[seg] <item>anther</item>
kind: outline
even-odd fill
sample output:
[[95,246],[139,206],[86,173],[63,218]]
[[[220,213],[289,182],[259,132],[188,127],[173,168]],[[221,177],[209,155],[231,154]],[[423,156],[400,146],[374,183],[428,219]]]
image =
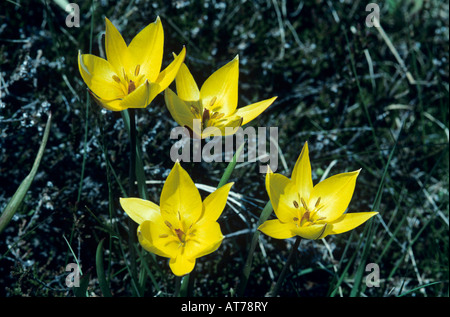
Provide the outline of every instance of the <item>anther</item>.
[[159,238],[166,238],[170,235],[166,234],[161,234],[160,233]]
[[212,107],[213,106],[217,99],[217,98],[215,95],[211,100],[209,106],[210,107]]
[[321,199],[321,197],[319,197],[316,202],[315,207],[316,209],[320,203]]
[[138,76],[140,71],[140,64],[138,64],[135,69],[135,74],[134,72],[135,76]]
[[118,83],[120,83],[120,79],[117,75],[113,75],[112,78]]
[[170,230],[172,227],[171,223],[166,220],[164,222],[168,228],[169,226]]
[[309,211],[308,207],[304,199],[302,198],[301,197],[301,202],[304,208],[308,213]]
[[299,206],[298,202],[294,200],[293,203],[293,204],[295,208],[299,208]]

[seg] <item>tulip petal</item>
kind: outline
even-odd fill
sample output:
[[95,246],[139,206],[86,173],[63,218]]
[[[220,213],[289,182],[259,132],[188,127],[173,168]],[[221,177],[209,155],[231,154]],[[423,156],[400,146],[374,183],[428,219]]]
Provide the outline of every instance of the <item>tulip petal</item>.
[[135,221],[136,223],[140,224],[147,220],[153,220],[157,217],[161,217],[160,213],[160,209],[158,205],[150,201],[138,198],[120,198],[120,203],[122,207],[129,217]]
[[346,232],[355,228],[362,224],[372,217],[379,213],[377,212],[359,212],[357,213],[347,213],[343,215],[331,223],[332,227],[330,234],[338,234]]
[[79,52],[78,59],[79,70],[83,79],[89,88],[95,95],[101,99],[112,100],[124,95],[121,85],[114,80],[113,76],[117,76],[114,69],[110,63],[104,59],[98,57],[90,54],[80,54]]
[[122,77],[123,69],[127,70],[129,61],[127,46],[123,38],[120,33],[117,29],[111,22],[108,18],[105,18],[106,29],[105,30],[105,48],[106,56],[108,61],[114,68],[119,77]]
[[272,97],[274,98],[267,99],[238,109],[235,114],[238,116],[242,117],[243,119],[242,125],[244,125],[257,117],[273,103],[277,97]]
[[216,190],[207,196],[203,202],[203,214],[200,221],[202,222],[209,221],[217,221],[217,220],[225,208],[229,192],[231,188],[234,183],[230,183],[226,184]]
[[91,97],[98,105],[107,109],[107,110],[114,111],[121,111],[125,109],[121,106],[121,99],[112,100],[108,100],[102,99],[96,96],[92,91],[88,89],[88,91]]
[[299,205],[298,196],[293,186],[293,182],[288,178],[280,174],[270,172],[266,174],[266,188],[275,213],[278,219],[282,222],[292,222],[294,218],[299,216],[298,211],[295,207],[295,200]]
[[313,187],[309,201],[315,202],[320,198],[320,203],[318,211],[317,210],[318,217],[325,217],[327,222],[332,222],[341,216],[347,208],[351,200],[354,191],[357,175],[358,177],[360,170],[352,172],[338,174],[328,178]]
[[147,81],[141,85],[135,90],[129,94],[122,100],[120,104],[123,109],[134,108],[144,108],[148,106],[151,102],[157,95],[159,93],[160,89],[159,85],[154,83],[150,83]]
[[160,201],[160,206],[162,217],[174,225],[180,221],[183,223],[183,228],[188,228],[200,218],[202,211],[202,202],[200,194],[194,183],[187,172],[183,169],[178,161],[177,161],[168,176],[162,190]]
[[292,233],[292,229],[296,226],[292,223],[284,223],[278,220],[279,219],[276,219],[272,220],[268,220],[258,227],[258,230],[271,237],[277,239],[287,239],[292,237],[295,235]]
[[210,124],[208,123],[209,126],[205,128],[202,132],[202,139],[212,136],[212,135],[217,136],[225,136],[232,135],[236,133],[238,129],[242,124],[242,118],[235,115],[222,118],[218,120],[212,119]]
[[171,258],[169,264],[170,267],[174,275],[178,276],[182,276],[188,274],[194,269],[195,265],[195,258],[190,258],[188,257],[184,254],[185,248],[180,248],[178,254],[175,258]]
[[292,233],[306,239],[316,240],[317,239],[321,239],[327,236],[331,232],[332,228],[333,227],[327,224],[315,224],[308,226],[296,227],[292,231]]
[[[209,109],[215,109],[215,112],[223,113],[226,115],[231,114],[236,110],[238,99],[238,89],[239,67],[239,60],[237,55],[232,61],[223,66],[215,72],[205,81],[200,90],[200,97],[202,100],[203,106]],[[214,103],[211,105],[214,100]]]
[[164,91],[174,80],[181,66],[184,61],[186,53],[186,50],[184,46],[183,48],[179,55],[177,55],[173,61],[159,74],[155,82],[159,84],[160,88],[160,92]]
[[[157,17],[156,21],[147,26],[135,36],[128,47],[131,62],[133,64],[129,66],[137,67],[139,64],[139,74],[145,74],[145,77],[151,82],[155,82],[161,69],[163,55],[164,37],[164,33],[161,21],[159,17]],[[135,74],[135,68],[127,70],[132,74]]]
[[299,195],[306,201],[308,201],[313,187],[312,177],[311,170],[311,166],[309,156],[308,144],[306,141],[299,156],[294,167],[291,178],[296,185]]
[[223,239],[223,236],[221,231],[220,226],[217,222],[213,221],[206,221],[201,224],[196,223],[189,233],[190,237],[186,244],[185,251],[186,256],[190,258],[198,258],[206,255],[216,251],[219,247]]
[[[169,88],[167,88],[164,93],[165,101],[167,107],[173,119],[181,126],[186,126],[193,130],[193,121],[195,118],[190,108],[189,103],[182,100]],[[200,136],[201,131],[196,131]]]
[[174,236],[172,232],[167,226],[164,222],[163,218],[160,216],[150,221],[148,220],[141,223],[137,230],[138,238],[139,242],[143,248],[147,251],[163,257],[171,258],[176,256],[180,247],[180,241]]
[[176,83],[176,86],[178,97],[185,101],[198,101],[200,98],[200,94],[199,89],[193,77],[185,63],[183,63],[180,67],[175,79]]

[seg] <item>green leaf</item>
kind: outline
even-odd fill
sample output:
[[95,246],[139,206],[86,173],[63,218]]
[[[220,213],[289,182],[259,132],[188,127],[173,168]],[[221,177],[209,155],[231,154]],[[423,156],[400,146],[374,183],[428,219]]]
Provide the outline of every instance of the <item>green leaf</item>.
[[96,267],[97,275],[100,287],[101,290],[104,297],[112,297],[106,278],[104,269],[103,256],[103,245],[104,239],[102,239],[99,243],[96,252]]
[[2,233],[18,209],[30,187],[33,181],[41,161],[47,142],[50,130],[52,114],[51,116],[51,112],[48,117],[41,144],[39,148],[38,152],[31,170],[29,174],[25,178],[20,185],[15,193],[2,213],[0,217],[0,233]]

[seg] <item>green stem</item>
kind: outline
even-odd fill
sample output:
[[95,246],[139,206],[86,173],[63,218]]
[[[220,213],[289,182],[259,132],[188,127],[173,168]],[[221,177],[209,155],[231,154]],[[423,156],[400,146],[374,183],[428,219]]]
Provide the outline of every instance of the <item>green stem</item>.
[[244,141],[236,151],[232,159],[229,163],[224,173],[221,178],[217,187],[218,188],[219,188],[226,184],[232,173],[237,163],[238,158],[239,158],[245,144],[245,142]]
[[[128,110],[130,126],[129,132],[130,150],[129,178],[129,197],[135,197],[136,193],[136,187],[135,185],[136,175],[136,115],[134,109],[130,108]],[[128,239],[130,256],[130,265],[132,274],[132,278],[136,281],[137,277],[136,264],[136,254],[134,246],[136,242],[136,234],[137,226],[135,222],[130,218],[128,218],[129,235]]]
[[[244,266],[242,278],[238,288],[237,294],[240,298],[243,296],[245,291],[250,274],[254,252],[256,248],[256,244],[258,243],[260,232],[256,230],[253,235],[250,248],[248,254],[247,259]],[[269,200],[261,213],[260,218],[257,224],[257,228],[258,227],[267,220],[271,213],[272,213],[273,209],[271,202]]]
[[190,274],[184,275],[181,279],[180,294],[179,292],[180,297],[187,297],[188,295],[189,284]]
[[129,176],[129,197],[133,197],[135,196],[136,166],[136,121],[135,117],[136,117],[134,109],[128,109],[129,114],[130,126],[130,131],[129,135],[130,141],[130,155]]
[[297,236],[293,247],[284,266],[275,286],[272,290],[270,295],[274,297],[276,297],[279,291],[279,290],[283,283],[288,269],[294,257],[294,256],[297,252],[301,239],[301,237]]

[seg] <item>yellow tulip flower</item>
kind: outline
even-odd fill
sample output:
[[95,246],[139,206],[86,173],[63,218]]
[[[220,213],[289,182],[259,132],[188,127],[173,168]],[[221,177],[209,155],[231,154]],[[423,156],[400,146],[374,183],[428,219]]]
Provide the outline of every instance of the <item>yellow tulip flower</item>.
[[334,175],[313,186],[308,148],[308,144],[306,142],[295,165],[291,179],[279,174],[270,172],[266,174],[266,188],[275,213],[278,219],[270,220],[263,223],[258,229],[265,234],[277,239],[285,239],[298,236],[308,239],[320,239],[333,234],[339,234],[351,230],[360,225],[379,212],[345,213],[353,194],[357,176],[361,170]]
[[174,120],[181,126],[188,127],[195,137],[205,138],[212,135],[230,135],[235,133],[240,126],[244,125],[254,119],[271,105],[277,97],[275,97],[265,100],[237,109],[238,95],[239,59],[237,55],[233,60],[222,67],[215,72],[205,81],[200,90],[195,81],[187,66],[183,63],[175,79],[177,95],[169,87],[165,92],[165,102]]
[[203,202],[199,192],[188,174],[177,161],[166,180],[161,193],[160,206],[150,201],[137,198],[120,198],[120,204],[130,218],[139,224],[137,231],[138,239],[144,249],[162,257],[170,258],[169,266],[175,275],[182,276],[191,272],[195,265],[196,259],[211,253],[218,249],[223,239],[220,227],[217,221],[225,206],[229,191],[233,183],[226,184],[207,196]]
[[145,108],[160,93],[167,88],[174,79],[185,57],[185,47],[181,52],[164,70],[160,72],[161,68],[163,55],[164,35],[162,24],[158,16],[155,22],[151,23],[135,36],[128,46],[115,26],[106,18],[105,45],[106,59],[89,54],[83,54],[79,52],[78,59],[79,70],[84,81],[88,86],[90,94],[99,105],[111,111],[120,111],[130,108]]

